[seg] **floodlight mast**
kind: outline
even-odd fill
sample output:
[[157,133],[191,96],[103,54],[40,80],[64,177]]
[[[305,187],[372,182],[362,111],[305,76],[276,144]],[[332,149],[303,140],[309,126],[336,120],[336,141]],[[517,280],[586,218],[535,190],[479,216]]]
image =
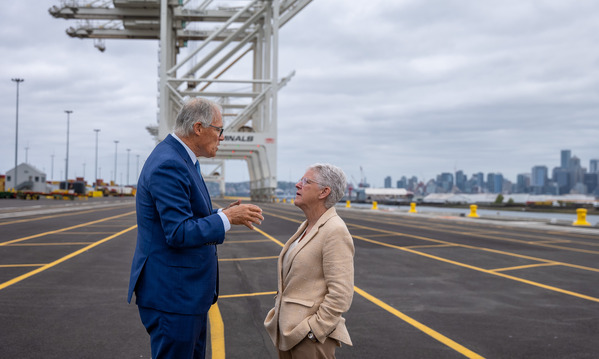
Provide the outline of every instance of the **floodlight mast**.
[[[224,160],[243,160],[247,163],[250,180],[250,194],[253,201],[274,201],[277,184],[276,176],[277,148],[277,93],[292,77],[293,73],[282,79],[278,78],[278,51],[279,29],[312,1],[310,0],[257,0],[239,1],[240,7],[219,6],[228,2],[215,0],[189,1],[165,0],[144,1],[144,7],[139,7],[139,0],[113,0],[111,5],[94,6],[95,0],[77,2],[79,6],[62,5],[49,8],[51,15],[57,18],[86,20],[85,24],[69,28],[66,33],[72,37],[99,39],[159,39],[160,43],[158,126],[148,128],[158,142],[172,131],[176,114],[187,99],[195,96],[210,98],[222,104],[225,137],[215,158],[201,161],[213,166],[212,171],[204,174],[206,181],[218,181],[224,196]],[[229,72],[239,73],[249,67],[252,73],[246,78],[234,78]],[[105,23],[93,23],[103,19]],[[246,56],[251,51],[252,57]]]

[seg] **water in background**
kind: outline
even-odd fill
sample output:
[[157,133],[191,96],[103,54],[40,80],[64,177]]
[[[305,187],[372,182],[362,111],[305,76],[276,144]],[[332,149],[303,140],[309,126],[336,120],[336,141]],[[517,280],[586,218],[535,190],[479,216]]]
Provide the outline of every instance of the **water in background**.
[[[525,211],[505,211],[499,210],[477,209],[477,213],[481,216],[487,217],[506,218],[539,219],[549,221],[553,220],[574,222],[577,218],[577,215],[574,209],[572,214],[562,213],[527,212]],[[419,213],[446,213],[454,215],[464,214],[468,215],[470,212],[469,208],[456,208],[427,206],[417,206],[416,209]],[[393,211],[407,212],[410,208],[409,206],[403,206],[381,205],[379,203],[378,208]],[[593,227],[599,223],[599,215],[587,215],[586,219]],[[371,208],[373,204],[353,203],[350,206],[360,208]]]

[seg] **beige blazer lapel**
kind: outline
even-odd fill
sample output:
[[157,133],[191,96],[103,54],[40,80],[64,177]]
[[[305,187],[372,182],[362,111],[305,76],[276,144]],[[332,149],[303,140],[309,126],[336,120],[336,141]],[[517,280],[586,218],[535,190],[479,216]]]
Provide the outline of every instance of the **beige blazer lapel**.
[[[303,232],[307,226],[307,221],[304,221],[300,226],[296,232],[285,244],[278,259],[278,268],[280,275],[283,280],[280,282],[283,282],[290,268],[284,268],[284,257],[288,250],[290,246]],[[291,263],[291,260],[288,262]],[[297,251],[294,252],[297,253]],[[278,289],[281,290],[281,288]]]
[[[286,268],[282,268],[282,278],[283,282],[291,269],[291,265],[295,257],[318,233],[320,228],[331,218],[337,215],[334,207],[331,207],[322,215],[310,231],[297,245],[294,250],[290,257],[288,262],[290,267]],[[292,237],[286,244],[282,254],[279,259],[281,266],[282,267],[282,263],[284,255],[287,251],[289,247],[297,238],[303,231],[307,226],[307,221],[304,221],[297,232]]]

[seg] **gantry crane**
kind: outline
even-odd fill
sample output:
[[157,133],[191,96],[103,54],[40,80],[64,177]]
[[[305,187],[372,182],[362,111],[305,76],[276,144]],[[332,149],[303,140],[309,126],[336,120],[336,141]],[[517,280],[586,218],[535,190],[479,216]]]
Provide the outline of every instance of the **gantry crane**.
[[66,30],[70,37],[94,39],[94,45],[101,51],[107,49],[103,39],[151,39],[160,41],[159,68],[158,124],[147,128],[158,142],[172,131],[177,112],[187,98],[198,96],[211,98],[222,104],[225,137],[215,158],[210,160],[202,159],[202,164],[211,164],[212,171],[204,174],[207,180],[220,182],[221,195],[225,193],[225,159],[246,160],[249,174],[251,199],[255,201],[273,201],[277,185],[276,173],[277,149],[277,93],[292,77],[293,73],[280,79],[278,73],[278,52],[279,28],[283,26],[312,0],[265,0],[235,1],[231,7],[231,1],[155,0],[102,0],[72,1],[65,0],[48,10],[55,18],[74,19],[79,21],[77,25]]

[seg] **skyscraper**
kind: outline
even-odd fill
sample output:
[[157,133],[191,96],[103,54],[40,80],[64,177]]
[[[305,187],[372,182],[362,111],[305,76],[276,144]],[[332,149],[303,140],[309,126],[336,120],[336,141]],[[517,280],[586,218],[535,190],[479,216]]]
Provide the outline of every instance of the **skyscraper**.
[[467,177],[462,170],[458,170],[455,175],[455,183],[456,187],[463,192],[466,190]]
[[503,189],[503,175],[500,173],[488,173],[487,176],[487,187],[489,192],[492,193],[502,193]]
[[402,176],[401,179],[396,182],[396,187],[399,188],[406,188],[408,187],[407,178],[404,176]]
[[489,193],[495,193],[494,183],[495,184],[494,178],[495,174],[493,173],[488,173],[487,175],[486,186]]
[[472,177],[474,180],[475,185],[479,188],[479,191],[481,191],[481,193],[484,186],[484,174],[482,173],[483,172],[473,173]]
[[451,191],[453,189],[454,181],[454,177],[452,173],[444,172],[437,176],[437,185],[441,188],[443,193],[447,193]]
[[599,193],[599,173],[595,172],[597,173],[588,173],[584,174],[584,184],[587,188],[587,192],[590,193]]
[[522,173],[524,174],[518,174],[517,176],[516,191],[518,193],[528,193],[529,191],[530,184],[531,180],[531,175],[527,173]]
[[531,173],[531,184],[532,190],[534,194],[540,194],[544,193],[544,188],[546,184],[548,176],[548,170],[546,166],[533,166]]
[[590,160],[589,171],[591,173],[599,173],[599,159],[592,159]]
[[572,150],[562,150],[561,153],[561,166],[559,167],[566,169],[570,167],[571,151]]
[[503,175],[500,173],[496,173],[494,177],[495,184],[494,185],[495,193],[501,193],[503,192],[503,188],[504,180]]
[[552,178],[555,184],[558,186],[559,194],[568,194],[571,188],[570,177],[570,173],[567,169],[559,167],[553,168],[553,176]]
[[548,170],[546,166],[538,165],[540,166],[535,166],[532,168],[531,177],[531,185],[535,187],[542,187],[545,185],[547,177]]

